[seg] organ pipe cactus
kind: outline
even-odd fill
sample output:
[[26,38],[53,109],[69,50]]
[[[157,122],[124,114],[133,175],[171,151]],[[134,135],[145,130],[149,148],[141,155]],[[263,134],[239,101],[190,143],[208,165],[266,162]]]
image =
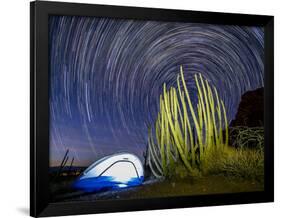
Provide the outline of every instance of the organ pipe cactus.
[[181,65],[180,72],[177,78],[177,87],[171,87],[168,91],[165,83],[163,86],[163,93],[160,95],[159,110],[157,118],[153,126],[149,128],[148,137],[148,163],[153,174],[157,177],[165,177],[171,175],[176,164],[183,163],[188,173],[192,174],[201,170],[208,155],[216,149],[222,149],[228,145],[228,124],[225,107],[223,101],[221,100],[215,87],[211,86],[207,80],[203,78],[200,73],[194,76],[197,90],[197,106],[192,102],[189,93],[184,77],[183,69]]

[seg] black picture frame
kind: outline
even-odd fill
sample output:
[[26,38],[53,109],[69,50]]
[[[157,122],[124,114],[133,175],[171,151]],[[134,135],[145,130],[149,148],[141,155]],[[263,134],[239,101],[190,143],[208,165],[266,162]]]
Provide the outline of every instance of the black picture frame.
[[[80,214],[145,210],[190,207],[236,204],[268,202],[274,201],[274,150],[273,146],[274,128],[273,86],[274,62],[274,16],[253,15],[176,10],[133,7],[113,6],[86,4],[34,1],[30,3],[30,107],[30,215],[35,217],[40,216],[50,216]],[[78,202],[56,203],[49,203],[49,195],[48,188],[49,180],[48,176],[49,160],[49,85],[48,68],[49,64],[48,55],[48,15],[63,15],[88,16],[133,19],[164,21],[190,22],[197,23],[261,26],[264,27],[265,39],[265,100],[264,104],[265,132],[265,144],[270,146],[265,146],[265,176],[264,191],[258,192],[193,196],[160,198],[154,199],[120,200],[112,200],[93,202]]]

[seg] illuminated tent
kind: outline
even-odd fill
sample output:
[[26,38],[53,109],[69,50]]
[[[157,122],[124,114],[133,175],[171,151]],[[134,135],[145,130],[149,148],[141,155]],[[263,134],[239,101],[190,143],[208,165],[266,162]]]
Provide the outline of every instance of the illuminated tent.
[[141,184],[143,180],[143,167],[141,162],[138,157],[132,154],[126,153],[120,153],[108,156],[107,156],[97,161],[91,165],[85,170],[74,184],[75,188],[84,190],[85,191],[98,191],[102,189],[115,188],[122,188],[130,186],[136,186]]

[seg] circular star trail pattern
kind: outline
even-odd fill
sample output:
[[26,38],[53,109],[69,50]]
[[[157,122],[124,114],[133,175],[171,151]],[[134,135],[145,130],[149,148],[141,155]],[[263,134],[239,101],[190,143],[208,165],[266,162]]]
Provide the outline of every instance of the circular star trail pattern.
[[256,27],[216,25],[172,22],[144,21],[85,17],[51,16],[49,24],[50,87],[51,141],[51,154],[55,159],[62,155],[65,149],[70,146],[75,154],[78,161],[82,161],[84,157],[89,159],[104,155],[113,151],[126,150],[132,151],[141,156],[146,144],[147,126],[154,121],[158,111],[158,103],[164,82],[168,87],[176,85],[176,80],[181,64],[184,68],[185,78],[193,101],[196,102],[196,87],[194,81],[194,73],[201,73],[210,83],[216,87],[225,104],[229,121],[235,117],[241,96],[246,91],[255,89],[263,86],[264,76],[264,33],[262,28]]

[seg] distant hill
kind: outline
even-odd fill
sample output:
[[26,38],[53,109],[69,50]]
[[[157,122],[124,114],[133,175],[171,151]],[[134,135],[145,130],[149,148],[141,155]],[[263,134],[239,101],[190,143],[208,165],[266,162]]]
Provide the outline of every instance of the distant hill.
[[235,126],[260,127],[259,126],[264,126],[264,89],[263,87],[255,90],[246,92],[242,95],[241,99],[235,119],[231,121],[230,126],[234,127]]

